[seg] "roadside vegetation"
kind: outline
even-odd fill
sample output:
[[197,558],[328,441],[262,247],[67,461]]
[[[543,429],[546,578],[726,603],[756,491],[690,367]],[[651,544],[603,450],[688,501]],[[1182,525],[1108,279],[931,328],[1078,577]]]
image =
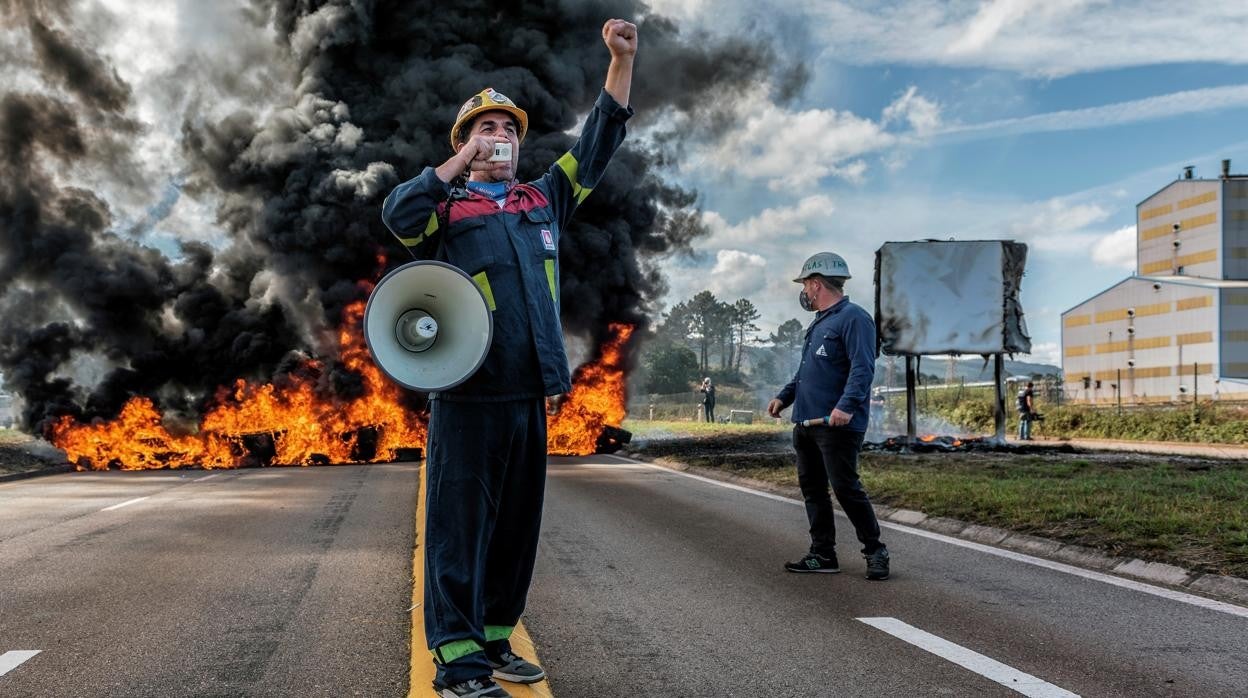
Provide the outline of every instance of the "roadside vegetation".
[[[1037,410],[1045,419],[1035,424],[1034,434],[1041,437],[1058,438],[1095,438],[1102,439],[1234,444],[1248,444],[1248,405],[1202,401],[1197,404],[1134,406],[1093,406],[1077,404],[1056,404],[1039,395],[1036,400]],[[982,389],[931,391],[919,395],[917,406],[920,414],[936,416],[973,434],[991,434],[995,425],[991,389]],[[1018,416],[1012,395],[1006,394],[1007,433],[1016,433]],[[904,412],[904,397],[892,396],[890,404],[896,412]]]
[[[860,463],[863,483],[874,500],[892,506],[988,525],[1095,548],[1109,554],[1164,562],[1202,571],[1248,578],[1248,462],[1124,454],[984,452],[921,454],[863,452]],[[642,457],[670,459],[792,489],[796,493],[797,484],[787,425],[695,425],[690,422],[625,422],[634,433],[634,448]]]

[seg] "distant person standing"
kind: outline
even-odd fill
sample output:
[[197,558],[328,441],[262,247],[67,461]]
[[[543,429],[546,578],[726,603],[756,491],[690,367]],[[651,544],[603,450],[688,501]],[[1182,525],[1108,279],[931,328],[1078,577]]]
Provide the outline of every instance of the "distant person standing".
[[1017,407],[1019,414],[1019,421],[1018,438],[1021,440],[1032,440],[1031,431],[1031,427],[1035,416],[1033,398],[1034,394],[1033,383],[1029,381],[1026,383],[1025,387],[1020,389],[1017,396]]
[[867,563],[866,579],[881,580],[889,578],[889,552],[880,539],[880,526],[857,472],[858,456],[869,421],[869,394],[877,354],[875,325],[869,313],[844,296],[844,282],[852,277],[842,257],[826,252],[809,257],[796,280],[804,286],[798,298],[804,310],[817,313],[805,332],[803,354],[795,376],[768,405],[768,413],[774,418],[792,404],[793,437],[799,484],[805,503],[811,538],[809,552],[800,560],[784,564],[787,571],[798,573],[835,573],[840,571],[835,550],[835,526],[829,486],[854,527]]
[[714,416],[714,411],[716,399],[716,390],[710,377],[705,377],[700,389],[703,394],[703,401],[705,421],[712,424],[715,421]]

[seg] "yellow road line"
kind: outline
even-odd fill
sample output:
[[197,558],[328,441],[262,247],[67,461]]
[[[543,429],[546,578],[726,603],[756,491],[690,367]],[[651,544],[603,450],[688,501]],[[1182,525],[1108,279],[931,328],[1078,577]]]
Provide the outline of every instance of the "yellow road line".
[[[424,527],[426,495],[426,469],[422,463],[419,493],[415,519],[416,545],[414,550],[412,571],[413,587],[411,617],[411,653],[409,698],[427,698],[436,696],[432,688],[435,671],[431,655],[425,645],[425,633],[423,621],[425,532]],[[548,682],[544,680],[534,684],[524,685],[505,682],[499,682],[514,698],[553,698]],[[519,655],[540,664],[536,649],[524,625],[521,621],[516,627],[510,639],[513,650]]]

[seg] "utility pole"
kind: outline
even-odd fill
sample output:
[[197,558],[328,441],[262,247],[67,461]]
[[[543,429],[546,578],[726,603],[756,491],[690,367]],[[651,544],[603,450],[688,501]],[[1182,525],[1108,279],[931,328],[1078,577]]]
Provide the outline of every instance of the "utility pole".
[[1117,413],[1120,418],[1122,413],[1121,406],[1122,408],[1121,397],[1122,375],[1121,367],[1117,371],[1117,381],[1115,385],[1117,408]]

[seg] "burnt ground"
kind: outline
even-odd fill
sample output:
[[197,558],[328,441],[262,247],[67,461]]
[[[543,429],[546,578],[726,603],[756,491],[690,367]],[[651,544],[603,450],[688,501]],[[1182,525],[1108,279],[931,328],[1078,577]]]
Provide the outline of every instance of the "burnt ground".
[[[1045,461],[1064,462],[1075,460],[1131,466],[1165,463],[1191,470],[1207,470],[1225,464],[1227,460],[1191,456],[1080,449],[1063,442],[1038,442],[1024,445],[1015,443],[994,446],[983,440],[969,439],[960,447],[952,447],[948,436],[935,443],[916,443],[909,453],[901,447],[901,436],[886,441],[864,443],[859,461],[865,465],[880,464],[899,458],[928,462],[939,461],[1006,465],[1021,454]],[[745,470],[760,467],[775,467],[785,462],[793,464],[792,433],[784,431],[773,433],[727,433],[695,436],[675,435],[633,439],[629,451],[642,458],[668,458],[679,461],[683,458],[722,464],[733,469]]]
[[16,432],[0,430],[0,477],[17,474],[25,474],[46,469],[61,470],[68,466],[63,453],[57,450],[46,443]]

